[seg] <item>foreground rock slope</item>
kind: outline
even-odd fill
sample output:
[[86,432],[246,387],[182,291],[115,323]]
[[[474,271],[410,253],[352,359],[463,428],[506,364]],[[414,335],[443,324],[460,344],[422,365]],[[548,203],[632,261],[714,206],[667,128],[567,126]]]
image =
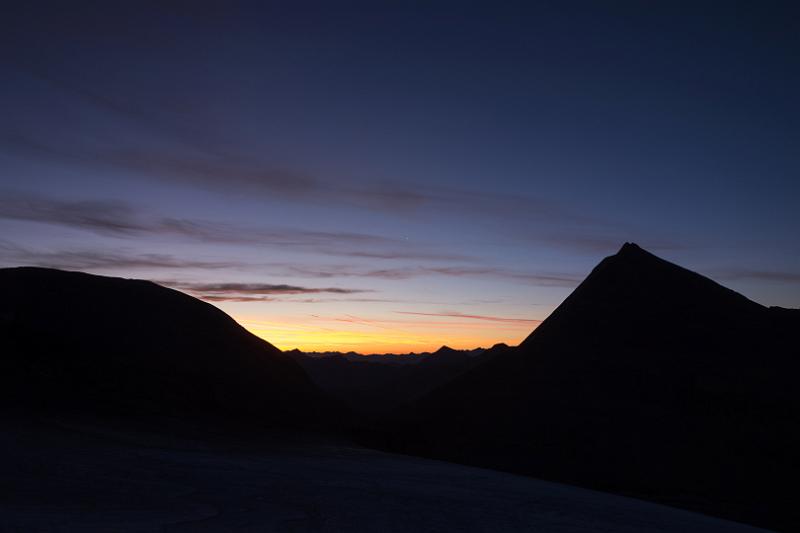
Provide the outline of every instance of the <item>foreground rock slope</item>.
[[252,416],[265,423],[303,424],[323,417],[326,407],[321,395],[296,362],[271,345],[249,333],[219,309],[187,295],[146,281],[122,279],[48,269],[27,267],[0,269],[0,407],[101,412],[107,414],[163,414]]

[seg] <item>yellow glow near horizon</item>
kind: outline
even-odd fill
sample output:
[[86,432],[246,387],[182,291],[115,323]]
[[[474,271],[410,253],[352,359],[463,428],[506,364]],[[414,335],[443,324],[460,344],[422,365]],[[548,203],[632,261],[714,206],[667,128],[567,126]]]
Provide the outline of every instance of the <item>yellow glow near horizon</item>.
[[401,353],[434,351],[445,344],[456,349],[487,348],[499,342],[515,345],[519,343],[538,325],[538,321],[524,321],[503,323],[483,322],[479,320],[414,318],[380,320],[359,318],[346,315],[342,317],[328,317],[312,316],[299,320],[295,317],[283,317],[267,320],[260,317],[235,317],[247,330],[283,350],[298,349],[305,351],[352,351],[360,353]]

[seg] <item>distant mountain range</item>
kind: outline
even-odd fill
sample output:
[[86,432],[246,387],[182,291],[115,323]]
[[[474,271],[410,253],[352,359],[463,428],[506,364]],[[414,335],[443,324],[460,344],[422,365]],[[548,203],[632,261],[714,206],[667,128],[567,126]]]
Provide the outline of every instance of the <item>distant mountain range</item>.
[[359,413],[386,413],[418,398],[507,348],[503,343],[489,349],[457,350],[444,346],[432,353],[399,355],[395,354],[371,355],[332,352],[307,354],[296,350],[286,352],[304,368],[313,382],[324,391]]
[[444,351],[453,351],[460,352],[466,355],[475,356],[479,355],[487,349],[478,347],[470,350],[454,350],[447,346],[443,346],[434,352],[413,352],[398,354],[393,353],[375,354],[361,354],[353,351],[345,352],[334,351],[316,352],[304,352],[298,349],[287,350],[285,353],[293,357],[304,356],[312,358],[337,357],[342,357],[350,361],[357,362],[382,363],[399,365],[404,364],[415,364],[425,359]]
[[649,499],[776,528],[800,528],[800,511],[785,488],[795,485],[800,474],[800,392],[797,385],[800,378],[800,310],[764,307],[702,276],[660,259],[633,244],[625,244],[617,254],[603,260],[588,277],[520,346],[471,369],[421,399],[401,417],[386,421],[386,445],[396,450],[487,466]]
[[40,268],[0,268],[0,407],[49,409],[111,413],[252,417],[264,423],[295,424],[320,420],[330,415],[330,403],[291,357],[245,330],[218,308],[181,293],[146,281],[105,277]]

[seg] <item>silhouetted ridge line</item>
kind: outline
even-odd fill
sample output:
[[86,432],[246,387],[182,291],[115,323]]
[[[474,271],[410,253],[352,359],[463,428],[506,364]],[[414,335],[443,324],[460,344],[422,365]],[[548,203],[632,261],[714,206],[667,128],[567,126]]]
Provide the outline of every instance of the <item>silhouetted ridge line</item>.
[[[667,309],[673,309],[674,315],[663,314],[663,319],[677,325],[692,320],[710,320],[718,323],[723,317],[743,326],[766,308],[708,278],[660,258],[632,243],[625,243],[618,253],[602,260],[587,277],[549,317],[520,344],[523,348],[535,339],[548,336],[554,325],[590,307],[595,311],[597,324],[610,324],[608,320],[621,314],[637,323]],[[635,314],[644,312],[646,316],[635,317]]]
[[336,352],[305,354],[297,350],[286,352],[302,366],[316,385],[357,412],[370,415],[390,411],[448,382],[453,378],[496,354],[500,348],[496,346],[491,349],[458,350],[443,346],[432,353],[398,355],[394,354],[372,355],[343,354]]
[[296,363],[273,346],[251,334],[216,307],[182,293],[150,282],[31,267],[0,269],[0,326],[2,406],[101,411],[106,413],[213,414],[256,417],[264,422],[297,423],[317,418],[326,408],[319,392]]

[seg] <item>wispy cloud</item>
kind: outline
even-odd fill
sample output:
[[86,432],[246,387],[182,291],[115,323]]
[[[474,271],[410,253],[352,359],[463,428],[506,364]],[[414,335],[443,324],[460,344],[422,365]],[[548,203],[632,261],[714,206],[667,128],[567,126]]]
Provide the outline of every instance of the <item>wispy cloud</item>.
[[284,302],[311,304],[338,302],[394,302],[398,302],[395,300],[373,298],[375,299],[357,298],[286,298],[278,296],[274,297],[273,296],[259,295],[254,296],[227,294],[193,294],[203,300],[210,302],[237,302],[241,303],[258,302],[275,302],[279,301]]
[[205,294],[197,296],[204,300],[210,302],[242,302],[246,303],[253,302],[260,302],[275,301],[279,299],[266,296],[247,296],[227,295]]
[[443,252],[435,252],[423,250],[405,249],[393,250],[388,249],[384,250],[360,250],[342,251],[339,255],[356,258],[396,260],[424,260],[473,262],[477,258],[462,254],[454,254]]
[[289,245],[318,245],[333,241],[366,244],[383,244],[396,241],[375,235],[341,232],[308,231],[282,228],[271,230],[245,228],[199,220],[192,220],[158,216],[138,209],[128,203],[117,200],[92,200],[78,201],[60,200],[37,194],[5,190],[0,198],[0,218],[47,223],[89,230],[97,233],[122,236],[139,234],[174,235],[205,241],[228,243],[255,243]]
[[322,293],[341,294],[354,294],[368,292],[373,292],[368,290],[332,287],[320,288],[314,288],[283,284],[249,283],[201,283],[179,282],[160,282],[168,285],[185,290],[202,293],[233,294],[281,295],[300,294],[318,294]]
[[499,216],[504,219],[525,220],[533,219],[597,225],[602,221],[549,200],[527,196],[411,183],[407,180],[387,180],[327,179],[296,168],[287,168],[264,159],[260,153],[244,150],[236,143],[221,138],[211,139],[206,132],[215,129],[199,127],[195,120],[153,102],[146,105],[135,104],[112,93],[85,86],[78,81],[58,78],[51,73],[31,68],[27,65],[16,65],[17,72],[47,85],[49,91],[58,91],[79,106],[88,107],[113,118],[128,130],[147,129],[150,141],[144,146],[131,141],[109,145],[97,141],[104,136],[88,130],[64,140],[20,130],[0,132],[0,149],[18,156],[44,159],[103,170],[120,170],[159,182],[168,181],[219,192],[272,201],[280,199],[328,206],[332,204],[402,214],[428,207],[432,213],[457,212],[462,214]]
[[228,195],[236,195],[272,201],[279,199],[325,205],[334,202],[344,206],[392,212],[407,212],[428,204],[440,204],[443,198],[433,193],[395,183],[361,183],[354,181],[347,183],[321,180],[305,172],[281,167],[260,161],[247,154],[231,153],[220,147],[201,150],[195,146],[179,150],[168,144],[164,146],[155,145],[144,148],[126,146],[110,148],[86,142],[55,143],[23,132],[0,132],[0,150],[15,155],[94,169],[106,172],[117,170],[135,174],[142,178],[159,182],[169,181]]
[[34,194],[28,194],[11,191],[2,191],[0,198],[0,218],[48,223],[90,230],[101,234],[126,235],[156,230],[155,226],[136,219],[138,214],[126,203],[118,201],[61,201]]
[[[146,106],[131,103],[111,93],[104,93],[73,80],[68,80],[23,64],[15,64],[16,73],[32,78],[69,97],[77,104],[87,105],[122,122],[123,126],[148,129],[154,142],[145,147],[128,143],[111,147],[99,143],[70,139],[70,143],[58,143],[21,131],[0,132],[0,148],[18,155],[55,160],[63,163],[106,169],[119,169],[136,173],[145,178],[161,181],[166,180],[225,193],[253,196],[271,200],[279,198],[325,204],[334,201],[345,205],[372,209],[404,212],[438,200],[437,196],[400,183],[378,182],[361,183],[324,180],[304,172],[275,165],[253,155],[231,147],[220,139],[212,140],[205,134],[210,128],[191,127],[185,119],[175,123],[175,114],[152,103]],[[88,140],[97,135],[84,135]]]
[[161,179],[166,178],[185,184],[227,193],[245,194],[271,200],[277,196],[289,199],[328,205],[332,202],[374,210],[408,211],[438,200],[430,193],[391,183],[374,184],[333,182],[319,179],[304,172],[268,165],[247,155],[223,153],[219,149],[212,153],[162,154],[152,149],[148,151],[129,151],[100,152],[93,156],[108,165],[134,171],[142,175]]
[[74,250],[44,251],[34,250],[5,241],[0,241],[0,261],[7,266],[36,266],[72,270],[119,270],[143,268],[174,269],[227,269],[241,267],[240,263],[225,261],[216,261],[196,260],[181,258],[166,254],[138,253],[90,250]]
[[692,248],[693,244],[652,235],[643,235],[641,229],[625,224],[599,224],[577,225],[566,230],[554,231],[547,229],[525,229],[517,235],[522,245],[529,246],[533,245],[564,250],[599,257],[617,252],[625,242],[634,242],[646,249],[653,251],[665,251],[684,250]]
[[318,303],[323,300],[313,298],[299,299],[291,298],[286,300],[287,296],[329,295],[340,296],[355,295],[373,292],[373,290],[336,287],[309,287],[285,284],[228,282],[224,283],[209,283],[161,280],[156,282],[160,284],[187,292],[206,301],[219,302],[258,302],[279,300],[300,303]]
[[5,190],[0,197],[0,218],[58,225],[89,231],[101,235],[125,238],[154,236],[179,238],[187,240],[225,244],[252,244],[289,247],[330,255],[361,258],[448,261],[452,260],[469,261],[468,256],[428,250],[399,239],[370,234],[339,231],[315,231],[292,228],[250,228],[207,221],[160,216],[137,208],[128,203],[117,200],[86,200],[78,201],[60,200],[34,193]]
[[[113,271],[137,269],[162,269],[180,271],[188,269],[211,270],[219,271],[244,268],[249,265],[231,261],[214,261],[180,258],[168,254],[134,253],[123,251],[75,250],[43,251],[30,249],[8,241],[0,241],[0,266],[30,266],[85,271]],[[371,289],[336,287],[310,287],[278,283],[213,283],[164,280],[154,280],[159,284],[188,292],[205,300],[214,302],[231,301],[239,302],[272,301],[285,297],[315,295],[340,297],[324,299],[304,299],[290,298],[295,303],[318,303],[324,301],[342,301],[342,297],[348,297],[345,301],[372,302],[396,302],[397,300],[358,297],[348,298],[375,292]]]
[[424,273],[455,277],[462,277],[481,276],[517,280],[532,284],[543,286],[549,286],[572,287],[579,283],[581,278],[574,275],[563,273],[543,273],[521,272],[513,271],[497,268],[450,267],[422,267],[420,270]]
[[248,154],[233,153],[220,146],[206,147],[191,146],[182,150],[169,143],[141,148],[127,146],[110,148],[77,140],[57,144],[42,138],[18,131],[0,132],[0,150],[19,156],[90,168],[105,172],[118,170],[160,183],[167,181],[224,194],[273,202],[278,199],[321,206],[337,205],[403,215],[426,208],[432,213],[454,213],[486,216],[521,222],[532,220],[598,226],[606,223],[585,213],[578,213],[554,202],[534,197],[420,184],[405,184],[393,181],[325,180],[303,171],[281,167],[261,161]]
[[787,283],[800,283],[800,272],[773,271],[741,268],[723,268],[709,271],[712,276],[717,278],[731,281],[734,280],[754,280]]
[[373,269],[359,268],[347,265],[332,265],[316,268],[299,265],[283,265],[287,271],[297,275],[313,278],[362,277],[390,280],[405,280],[425,276],[464,277],[503,279],[541,286],[574,287],[582,280],[580,276],[567,273],[548,273],[522,272],[493,267],[465,266],[442,267],[436,266],[419,266]]
[[395,313],[406,315],[433,317],[440,317],[466,319],[470,319],[484,321],[510,323],[535,325],[541,323],[541,320],[517,318],[483,315],[469,314],[452,311],[438,313],[422,312],[395,311]]

